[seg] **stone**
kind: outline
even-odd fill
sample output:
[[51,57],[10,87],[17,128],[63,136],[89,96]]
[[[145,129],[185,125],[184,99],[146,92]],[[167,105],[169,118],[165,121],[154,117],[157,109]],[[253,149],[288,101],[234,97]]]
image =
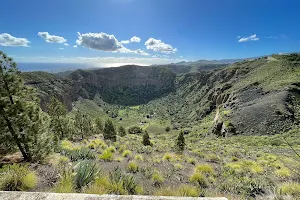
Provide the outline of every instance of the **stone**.
[[228,200],[227,198],[223,197],[211,197],[213,198],[207,197],[174,197],[153,196],[131,195],[133,196],[127,195],[99,195],[89,194],[71,193],[65,194],[67,193],[51,193],[33,192],[29,192],[7,191],[0,191],[0,199],[3,200],[76,200],[130,200],[186,200],[184,199],[191,200]]

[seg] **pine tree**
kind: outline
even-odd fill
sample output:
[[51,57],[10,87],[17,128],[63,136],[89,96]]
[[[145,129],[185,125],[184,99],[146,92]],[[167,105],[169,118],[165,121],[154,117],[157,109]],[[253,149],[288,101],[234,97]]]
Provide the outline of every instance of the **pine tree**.
[[183,131],[181,131],[178,136],[177,140],[176,141],[176,146],[178,151],[183,152],[185,147],[185,140]]
[[94,129],[93,124],[91,119],[88,115],[84,114],[80,111],[78,110],[75,115],[75,125],[79,134],[81,137],[81,139],[84,139],[86,135],[87,136],[92,135],[94,133]]
[[122,126],[120,126],[119,129],[118,134],[119,132],[119,136],[124,137],[126,135],[126,131],[124,127]]
[[114,124],[113,123],[109,118],[105,123],[104,129],[103,131],[103,135],[105,140],[110,140],[114,142],[116,141],[116,135],[117,135]]
[[149,135],[147,131],[145,131],[145,133],[143,135],[143,141],[142,142],[144,146],[152,146]]
[[55,136],[61,140],[64,138],[68,136],[68,118],[66,118],[67,111],[65,107],[60,101],[53,97],[52,97],[47,107],[48,109],[48,114],[50,115],[51,119],[51,123],[50,125],[52,130],[55,135]]
[[96,118],[95,123],[97,131],[98,132],[102,133],[103,131],[103,126],[101,118],[97,117],[99,118]]
[[0,52],[0,88],[1,86],[0,95],[0,120],[1,128],[0,137],[4,137],[9,144],[18,148],[26,161],[40,160],[52,150],[52,134],[48,132],[49,128],[49,118],[47,114],[42,112],[39,106],[39,102],[35,92],[32,88],[26,87],[20,77],[16,64],[12,59],[8,57],[2,52]]

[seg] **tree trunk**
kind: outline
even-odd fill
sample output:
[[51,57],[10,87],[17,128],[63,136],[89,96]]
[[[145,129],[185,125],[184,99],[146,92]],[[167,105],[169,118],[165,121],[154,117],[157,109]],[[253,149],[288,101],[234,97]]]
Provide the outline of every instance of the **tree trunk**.
[[6,122],[8,128],[10,132],[14,139],[14,140],[17,145],[23,156],[24,160],[29,161],[31,159],[29,154],[26,151],[22,145],[20,139],[19,139],[17,134],[13,128],[12,124],[8,118],[5,114],[5,112],[3,108],[2,107],[1,111],[3,114],[3,116]]

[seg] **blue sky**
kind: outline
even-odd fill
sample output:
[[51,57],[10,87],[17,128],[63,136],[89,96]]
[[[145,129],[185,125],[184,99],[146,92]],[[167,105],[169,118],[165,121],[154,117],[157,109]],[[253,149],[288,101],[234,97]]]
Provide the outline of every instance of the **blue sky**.
[[93,63],[99,66],[111,66],[129,63],[148,64],[177,62],[183,60],[242,58],[285,52],[300,52],[300,1],[295,0],[280,1],[276,0],[191,0],[62,0],[43,1],[39,0],[10,0],[1,2],[0,23],[0,49],[14,58],[18,62],[46,62]]

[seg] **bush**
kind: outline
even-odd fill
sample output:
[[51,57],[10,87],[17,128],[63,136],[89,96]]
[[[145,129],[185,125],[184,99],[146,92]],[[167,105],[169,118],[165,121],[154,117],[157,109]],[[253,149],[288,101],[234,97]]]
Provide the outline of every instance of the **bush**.
[[287,182],[289,183],[285,183],[278,188],[278,193],[281,195],[290,195],[297,198],[297,197],[300,198],[300,184],[295,182]]
[[111,186],[108,177],[97,177],[92,185],[91,185],[83,191],[84,193],[91,194],[100,194],[98,195],[105,194],[109,194],[111,191]]
[[196,159],[191,157],[190,156],[187,160],[188,163],[191,164],[195,165],[196,163]]
[[62,155],[69,157],[71,161],[75,161],[87,159],[95,159],[96,157],[96,155],[88,148],[82,148],[78,149],[74,149],[72,150],[66,149],[61,152]]
[[127,166],[127,170],[130,172],[134,173],[138,172],[138,165],[134,162],[129,162],[129,164]]
[[54,191],[57,193],[71,193],[75,192],[74,190],[75,186],[74,185],[74,177],[72,173],[72,170],[68,168],[64,168],[61,173],[59,178],[58,182],[54,188]]
[[170,127],[168,127],[170,126],[166,127],[165,131],[168,132],[170,131]]
[[206,174],[214,174],[214,169],[210,166],[212,165],[206,164],[199,164],[201,165],[197,165],[195,168],[195,172]]
[[202,173],[195,172],[190,178],[190,182],[195,183],[196,183],[201,187],[203,188],[208,187],[208,183],[204,175],[200,174]]
[[136,126],[129,128],[128,131],[129,134],[135,134],[142,133],[142,129],[139,127]]
[[138,161],[143,161],[143,159],[142,155],[139,154],[135,156],[134,159]]
[[37,183],[37,177],[34,172],[29,169],[26,165],[24,166],[18,164],[14,164],[12,165],[7,165],[0,169],[0,190],[11,191],[19,191],[31,189],[35,187]]
[[114,146],[110,146],[105,150],[112,152],[110,153],[115,153],[116,152],[116,148]]
[[120,126],[118,132],[118,133],[120,137],[124,137],[126,135],[126,131],[124,127],[122,126]]
[[165,153],[164,157],[163,155],[163,160],[169,161],[173,161],[174,157],[171,153]]
[[106,146],[105,142],[104,141],[99,139],[94,139],[96,140],[92,140],[88,145],[88,146],[90,149],[105,148]]
[[113,160],[113,154],[109,149],[105,149],[107,150],[103,151],[101,155],[100,154],[98,158],[104,161],[109,162]]
[[202,190],[192,186],[186,185],[181,185],[183,186],[179,187],[177,191],[178,191],[178,196],[189,197],[195,197],[204,196]]
[[133,195],[142,192],[142,191],[141,187],[137,184],[133,176],[123,174],[121,170],[118,167],[109,173],[109,177],[111,182],[111,192],[115,194],[124,194],[129,193],[127,194]]
[[143,136],[142,144],[145,146],[152,146],[152,143],[151,143],[149,135],[147,131],[146,130]]
[[100,173],[100,169],[97,165],[97,163],[93,161],[86,160],[78,163],[75,167],[75,174],[76,172],[75,179],[75,185],[77,189],[81,189],[82,187],[86,186],[95,179],[98,174]]
[[124,150],[122,154],[123,157],[128,157],[132,155],[132,152],[129,150]]
[[281,168],[283,169],[279,169],[275,171],[275,173],[278,177],[283,178],[287,178],[291,176],[291,171],[287,168]]
[[157,187],[160,187],[163,182],[164,182],[164,178],[163,177],[160,173],[156,171],[156,172],[153,173],[152,176],[153,185]]
[[183,166],[182,165],[177,163],[177,164],[174,165],[175,170],[179,170],[183,169]]

